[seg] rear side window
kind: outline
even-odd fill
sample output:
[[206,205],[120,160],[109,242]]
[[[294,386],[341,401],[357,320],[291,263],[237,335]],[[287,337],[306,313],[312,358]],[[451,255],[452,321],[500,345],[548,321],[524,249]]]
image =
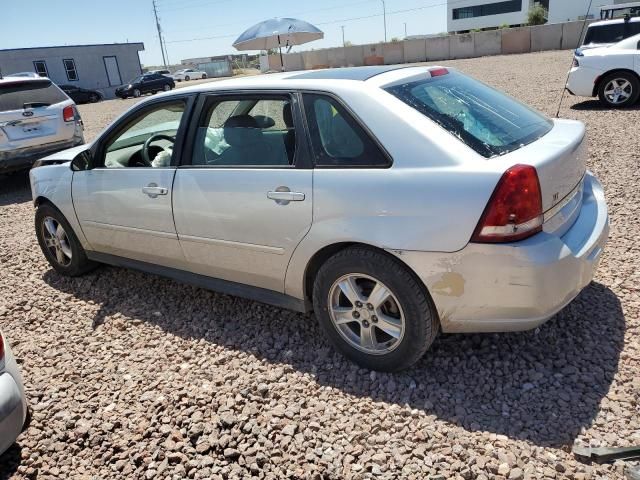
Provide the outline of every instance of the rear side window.
[[23,81],[11,83],[0,84],[0,111],[18,110],[27,107],[48,106],[68,100],[68,97],[56,86],[51,81],[45,80],[35,80],[33,81]]
[[540,114],[512,98],[482,83],[452,71],[443,75],[386,87],[385,90],[426,116],[480,154],[487,158],[506,154],[534,141],[549,132],[553,123]]
[[314,94],[304,94],[304,107],[315,157],[315,166],[338,167],[384,167],[390,165],[390,161],[371,138],[339,102],[329,96]]
[[640,22],[623,22],[619,23],[593,26],[588,27],[584,42],[585,45],[596,43],[594,44],[607,43],[616,43],[624,39],[637,34],[640,33]]

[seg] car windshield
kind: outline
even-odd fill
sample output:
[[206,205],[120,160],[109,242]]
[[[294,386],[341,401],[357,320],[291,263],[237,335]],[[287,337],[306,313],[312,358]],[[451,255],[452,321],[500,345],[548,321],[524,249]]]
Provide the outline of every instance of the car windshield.
[[0,111],[20,110],[26,107],[45,106],[51,105],[68,100],[67,96],[49,80],[33,80],[4,83],[0,84]]
[[549,132],[552,127],[552,122],[539,113],[508,96],[480,82],[458,73],[450,71],[444,75],[393,85],[384,89],[438,124],[480,154],[488,158],[506,154],[534,141]]
[[592,25],[588,27],[583,45],[596,44],[603,44],[616,43],[624,39],[637,34],[640,34],[640,22],[623,22],[598,25]]

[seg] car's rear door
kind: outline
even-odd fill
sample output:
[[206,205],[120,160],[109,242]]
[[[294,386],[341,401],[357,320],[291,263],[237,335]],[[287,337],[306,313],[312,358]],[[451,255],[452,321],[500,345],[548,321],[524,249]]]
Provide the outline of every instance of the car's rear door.
[[30,80],[7,81],[0,83],[0,149],[11,150],[70,140],[73,138],[76,129],[75,118],[64,120],[64,107],[72,107],[73,102],[56,86],[49,79],[28,79]]
[[239,95],[214,95],[201,97],[199,112],[193,123],[184,158],[191,161],[178,167],[174,184],[174,217],[179,240],[191,271],[217,278],[282,292],[287,265],[295,248],[308,231],[312,221],[312,169],[297,96],[290,93],[253,92]]
[[[92,148],[92,164],[89,170],[75,172],[73,176],[72,197],[78,220],[92,251],[175,268],[182,268],[184,260],[178,241],[172,214],[172,201],[175,167],[193,99],[187,95],[173,99],[152,102],[133,111],[113,126]],[[151,164],[145,163],[142,154],[143,144],[148,141]],[[166,135],[170,138],[151,139],[156,135]],[[172,157],[169,149],[175,144]]]

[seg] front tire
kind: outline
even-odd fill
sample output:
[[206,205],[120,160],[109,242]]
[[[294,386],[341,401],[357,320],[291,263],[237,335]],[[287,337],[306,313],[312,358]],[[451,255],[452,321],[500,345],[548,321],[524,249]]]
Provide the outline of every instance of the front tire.
[[640,82],[636,76],[627,72],[615,72],[602,79],[598,91],[600,102],[606,106],[614,108],[622,108],[630,106],[636,103],[640,95]]
[[344,249],[333,256],[320,268],[314,284],[313,299],[315,313],[322,328],[332,343],[346,356],[356,363],[368,369],[391,372],[405,369],[419,360],[436,338],[439,328],[438,317],[428,292],[415,276],[402,264],[391,256],[371,248],[357,246]]
[[66,276],[79,276],[95,268],[98,265],[87,258],[86,253],[69,223],[60,211],[48,203],[44,203],[37,208],[35,216],[35,226],[37,239],[44,256],[52,267],[60,274]]
[[133,92],[133,97],[137,98],[141,96],[141,91],[138,89],[134,89]]

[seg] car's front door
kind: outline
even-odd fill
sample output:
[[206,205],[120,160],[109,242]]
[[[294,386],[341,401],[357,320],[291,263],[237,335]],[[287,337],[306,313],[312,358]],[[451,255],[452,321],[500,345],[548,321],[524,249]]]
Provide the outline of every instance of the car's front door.
[[234,96],[211,96],[200,100],[201,107],[187,141],[192,148],[186,150],[191,163],[178,167],[174,184],[174,217],[179,240],[191,271],[213,277],[282,292],[287,265],[295,248],[308,231],[312,221],[312,169],[296,96],[287,94],[255,94]]
[[177,237],[172,214],[172,200],[175,166],[185,125],[185,112],[193,101],[189,96],[155,103],[136,110],[123,119],[103,136],[92,149],[92,164],[89,170],[74,172],[72,188],[73,202],[80,225],[93,251],[178,268],[183,265],[184,259]]

